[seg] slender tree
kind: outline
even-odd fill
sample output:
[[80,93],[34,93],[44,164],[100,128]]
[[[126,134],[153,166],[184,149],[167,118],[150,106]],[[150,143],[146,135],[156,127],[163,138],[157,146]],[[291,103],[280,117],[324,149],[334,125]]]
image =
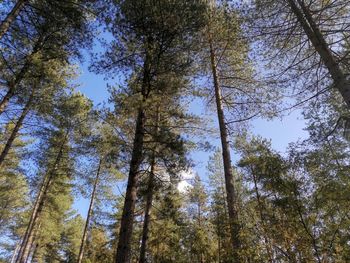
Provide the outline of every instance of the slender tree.
[[[125,197],[125,202],[121,222],[118,247],[115,261],[120,263],[129,261],[130,255],[130,247],[133,228],[133,224],[137,193],[137,186],[139,178],[139,169],[144,158],[143,153],[145,132],[146,110],[151,95],[158,87],[154,85],[154,81],[164,73],[182,74],[186,75],[189,64],[183,53],[184,47],[188,46],[189,39],[187,38],[199,23],[194,11],[196,6],[200,7],[199,3],[191,3],[184,1],[168,1],[156,3],[152,1],[143,1],[142,3],[135,1],[122,1],[117,7],[120,13],[111,26],[119,45],[112,47],[122,51],[116,56],[111,56],[110,51],[105,61],[99,65],[103,70],[111,63],[117,67],[118,60],[122,67],[127,62],[134,64],[134,76],[132,84],[134,89],[134,94],[138,94],[138,98],[136,111],[135,132],[128,179]],[[165,95],[169,92],[165,86],[164,90],[158,90]],[[130,37],[125,40],[125,36]]]
[[90,220],[95,199],[96,192],[99,180],[99,178],[101,170],[102,160],[100,160],[97,170],[95,179],[93,185],[92,193],[91,194],[89,206],[86,220],[80,246],[78,258],[78,263],[81,263],[83,259],[84,251],[85,246],[87,237]]
[[[228,11],[214,1],[209,1],[207,12],[208,20],[206,28],[203,33],[203,40],[206,45],[203,63],[205,63],[212,80],[215,99],[216,112],[219,125],[225,180],[225,186],[228,211],[231,227],[231,241],[234,260],[240,262],[239,258],[240,242],[240,225],[239,218],[237,189],[235,189],[235,180],[232,168],[229,138],[229,129],[224,106],[232,108],[232,111],[237,111],[238,104],[243,105],[248,101],[243,98],[248,94],[252,94],[257,91],[249,82],[249,67],[247,63],[245,42],[240,39],[240,26],[237,15],[234,10]],[[240,119],[247,114],[246,107],[240,106],[241,114]],[[242,85],[242,80],[252,89],[246,88],[240,89],[239,86]],[[223,91],[225,87],[234,90],[228,91],[227,96],[223,95]],[[244,72],[241,67],[247,67]],[[254,99],[248,95],[249,100]],[[255,101],[259,104],[259,98]],[[239,93],[243,92],[243,96]],[[233,121],[238,122],[239,120]]]
[[56,126],[59,130],[51,130],[52,136],[49,143],[53,147],[48,149],[47,155],[48,154],[55,157],[48,158],[47,169],[44,175],[36,197],[26,231],[22,239],[21,248],[17,256],[17,262],[26,262],[30,254],[30,251],[33,245],[38,230],[39,232],[40,225],[39,221],[44,207],[45,207],[50,190],[55,183],[55,179],[59,178],[57,175],[57,171],[61,168],[65,169],[65,165],[70,165],[63,161],[69,153],[69,142],[73,132],[79,128],[76,126],[78,121],[80,129],[87,119],[86,113],[88,113],[90,106],[89,102],[82,96],[78,94],[74,94],[72,97],[65,96],[60,98],[58,102],[58,107],[59,111],[56,112],[56,118],[52,124]]

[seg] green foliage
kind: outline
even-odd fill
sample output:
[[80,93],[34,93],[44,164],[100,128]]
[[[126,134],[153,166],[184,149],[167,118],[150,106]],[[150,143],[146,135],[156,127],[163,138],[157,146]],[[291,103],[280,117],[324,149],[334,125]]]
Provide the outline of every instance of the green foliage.
[[[12,239],[16,243],[22,231],[23,226],[26,222],[26,211],[29,202],[28,198],[29,190],[28,182],[20,165],[21,160],[24,155],[24,148],[27,144],[21,138],[17,138],[14,143],[12,148],[9,154],[9,158],[7,158],[0,168],[0,236],[3,237]],[[0,151],[1,151],[13,126],[11,122],[1,129],[0,138]],[[12,245],[2,243],[1,245],[2,249],[9,250],[13,249]]]
[[[228,147],[233,146],[236,153],[237,166],[233,167],[236,188],[240,247],[238,253],[243,262],[350,262],[349,235],[350,222],[349,137],[349,110],[335,86],[339,85],[331,69],[337,67],[347,76],[349,72],[349,0],[281,1],[207,1],[163,0],[73,1],[44,0],[28,2],[11,23],[0,43],[0,153],[4,149],[13,131],[15,138],[0,168],[0,262],[11,262],[12,254],[18,252],[38,196],[43,192],[28,261],[40,263],[77,262],[86,219],[72,208],[79,198],[93,199],[94,203],[88,227],[83,263],[105,263],[114,261],[124,203],[121,181],[132,166],[134,170],[134,186],[137,191],[134,211],[124,211],[132,216],[134,230],[131,236],[132,262],[138,262],[146,199],[152,194],[147,260],[154,263],[180,262],[234,262],[221,151],[216,150],[210,158],[207,167],[209,181],[196,175],[187,189],[181,192],[177,189],[181,173],[191,168],[190,149],[210,150],[208,126],[203,117],[191,115],[192,102],[201,97],[212,107],[213,91],[210,80],[215,67],[225,115],[222,119],[228,131]],[[296,97],[296,103],[304,105],[302,114],[306,121],[309,138],[291,144],[284,154],[275,151],[267,139],[236,133],[250,127],[241,121],[258,116],[273,117],[279,114],[281,94]],[[78,73],[79,59],[97,38],[96,26],[108,42],[98,47],[105,50],[93,58],[92,71],[120,80],[109,87],[110,95],[109,104],[94,110],[92,101],[76,90],[74,80]],[[320,29],[318,39],[324,39],[334,61],[330,67],[303,28],[291,6],[294,1],[300,7],[306,2],[303,19],[308,19],[307,26]],[[16,1],[0,1],[0,22]],[[99,176],[94,197],[91,191],[98,171]],[[17,132],[15,126],[23,112],[24,117]],[[148,185],[153,164],[153,187]],[[32,95],[33,102],[25,112],[25,106]],[[131,158],[139,150],[137,158]]]

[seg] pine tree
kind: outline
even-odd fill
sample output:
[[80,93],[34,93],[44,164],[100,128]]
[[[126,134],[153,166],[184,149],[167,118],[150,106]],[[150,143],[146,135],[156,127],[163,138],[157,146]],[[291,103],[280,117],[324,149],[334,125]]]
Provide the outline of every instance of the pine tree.
[[223,164],[222,159],[222,155],[221,151],[217,149],[214,153],[210,158],[208,162],[207,168],[209,175],[210,199],[210,218],[212,222],[213,227],[215,230],[217,242],[217,256],[218,262],[229,262],[230,260],[231,247],[229,246],[230,240],[229,230],[230,226],[228,218],[225,184]]
[[200,179],[198,175],[196,175],[187,193],[188,197],[188,207],[190,219],[189,228],[190,227],[188,240],[189,238],[190,247],[191,261],[202,263],[205,262],[213,262],[213,249],[211,242],[209,241],[213,239],[213,234],[211,230],[211,226],[208,219],[207,194],[205,188]]
[[[120,155],[120,151],[122,151],[123,145],[118,135],[115,134],[110,124],[103,124],[95,120],[96,122],[94,129],[92,129],[92,134],[91,138],[86,139],[85,147],[88,154],[92,157],[90,161],[93,166],[94,167],[87,172],[93,174],[87,178],[82,178],[87,181],[87,185],[91,187],[89,198],[89,205],[86,219],[83,233],[81,239],[79,253],[77,261],[79,263],[83,262],[85,248],[90,231],[95,228],[98,230],[98,225],[94,226],[94,210],[96,213],[95,203],[99,204],[101,199],[106,203],[110,199],[114,200],[113,189],[114,183],[122,177],[121,173],[118,169]],[[83,174],[87,173],[85,169],[82,173]]]
[[[13,245],[17,245],[18,237],[23,220],[26,215],[26,211],[29,201],[27,197],[29,193],[29,186],[23,170],[20,163],[25,153],[24,148],[26,144],[22,138],[17,138],[14,142],[14,146],[9,153],[10,157],[6,161],[0,169],[0,179],[1,183],[0,192],[0,205],[1,209],[0,216],[0,235],[4,238],[6,237],[15,240]],[[0,150],[1,150],[13,128],[13,124],[9,123],[2,128],[0,135]],[[8,250],[5,246],[4,249]]]
[[347,14],[350,7],[348,1],[339,1],[335,2],[323,1],[287,0],[289,1],[253,1],[253,15],[251,19],[254,25],[250,27],[251,33],[257,37],[257,41],[264,46],[263,51],[265,58],[271,58],[271,63],[267,64],[269,72],[278,77],[273,82],[278,83],[278,87],[288,87],[288,93],[294,93],[299,99],[301,104],[326,93],[332,89],[336,90],[342,97],[345,103],[349,106],[349,97],[348,93],[349,85],[347,76],[349,68],[346,61],[347,54],[339,50],[348,41],[344,28],[350,23]]
[[[91,106],[90,102],[86,100],[86,98],[79,94],[72,94],[71,96],[67,95],[60,98],[57,102],[57,107],[54,113],[54,117],[51,121],[51,127],[47,130],[43,132],[42,136],[44,136],[48,139],[44,143],[48,144],[48,148],[44,147],[43,155],[40,161],[41,171],[39,170],[41,182],[39,184],[36,199],[34,202],[31,215],[28,224],[27,229],[22,239],[21,248],[17,256],[17,262],[25,262],[30,255],[31,250],[35,250],[34,245],[36,241],[37,234],[40,230],[42,219],[46,214],[44,209],[48,204],[51,199],[54,203],[52,205],[58,208],[59,206],[55,204],[55,198],[50,198],[51,195],[55,196],[55,192],[62,192],[63,202],[67,202],[67,207],[62,206],[63,211],[59,212],[57,216],[64,216],[64,209],[68,209],[72,201],[70,195],[70,182],[73,173],[71,169],[73,159],[69,158],[71,149],[70,142],[72,138],[77,139],[87,121],[87,116]],[[58,194],[57,198],[61,198]]]
[[45,77],[45,73],[37,72],[39,69],[43,70],[45,66],[53,60],[57,63],[65,64],[68,60],[79,56],[79,47],[89,42],[91,34],[88,30],[88,25],[86,13],[87,9],[85,8],[83,3],[48,1],[39,1],[25,6],[26,8],[12,24],[12,29],[1,50],[1,73],[0,77],[2,85],[1,86],[5,91],[0,101],[0,115],[5,111],[11,101],[16,98],[20,99],[26,94],[30,94],[31,87],[34,83],[22,83],[28,78],[36,78]]
[[99,67],[104,71],[111,61],[114,66],[113,71],[118,67],[124,69],[126,65],[130,67],[133,74],[129,82],[131,93],[136,99],[136,110],[135,131],[125,201],[120,230],[119,240],[116,258],[116,262],[128,262],[130,255],[130,246],[133,229],[133,222],[137,193],[137,186],[139,179],[139,171],[143,158],[143,154],[145,131],[145,125],[147,104],[151,102],[150,98],[153,93],[162,93],[164,97],[171,91],[166,86],[161,89],[154,84],[157,78],[161,78],[163,74],[179,74],[188,75],[189,61],[184,52],[190,43],[188,37],[198,25],[199,21],[194,8],[200,7],[199,3],[192,3],[184,1],[155,3],[151,1],[142,2],[134,1],[121,1],[117,7],[120,13],[114,20],[111,25],[116,41],[114,47],[118,52],[108,53],[105,61]]
[[[233,117],[237,117],[234,113],[239,112],[238,120],[231,121],[234,123],[241,122],[239,120],[250,119],[249,115],[252,109],[249,105],[249,101],[254,100],[258,103],[262,102],[256,97],[258,90],[252,85],[253,81],[250,77],[251,69],[247,55],[247,43],[243,40],[240,27],[240,22],[236,11],[227,8],[227,5],[221,4],[214,1],[208,1],[206,27],[202,34],[202,41],[206,46],[201,50],[203,59],[202,63],[206,74],[209,75],[212,82],[212,88],[215,98],[215,105],[219,126],[222,152],[223,158],[228,215],[230,220],[231,241],[233,252],[233,259],[240,263],[239,252],[241,244],[240,237],[240,227],[238,205],[238,195],[234,185],[235,180],[232,167],[229,139],[229,122],[227,118],[229,111],[233,112]],[[224,109],[227,107],[230,111]]]

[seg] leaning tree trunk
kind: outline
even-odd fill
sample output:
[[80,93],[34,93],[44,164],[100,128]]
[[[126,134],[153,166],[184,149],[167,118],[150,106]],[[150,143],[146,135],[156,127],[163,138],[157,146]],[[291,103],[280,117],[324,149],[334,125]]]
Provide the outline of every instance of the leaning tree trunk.
[[28,258],[26,263],[29,262],[27,263],[34,262],[38,262],[37,253],[39,246],[39,245],[40,244],[36,243],[34,244],[33,245],[33,249],[32,247],[31,251],[32,249],[31,254]]
[[334,87],[339,91],[342,96],[348,107],[350,107],[350,81],[346,77],[332,53],[330,49],[328,44],[325,39],[324,36],[315,22],[309,10],[305,5],[305,3],[301,0],[288,0],[288,2],[292,11],[301,25],[306,35],[311,42],[330,74],[332,78],[334,83]]
[[85,245],[89,228],[90,220],[92,213],[95,200],[96,190],[98,185],[101,168],[102,162],[102,158],[99,163],[96,176],[94,181],[93,188],[90,200],[89,208],[88,210],[87,217],[84,229],[79,252],[78,259],[77,263],[81,263],[83,258]]
[[35,227],[36,219],[39,213],[40,209],[40,203],[43,197],[44,192],[47,181],[48,178],[45,177],[39,190],[32,212],[26,231],[22,239],[21,245],[20,249],[16,258],[16,263],[22,263],[26,262],[28,252],[29,252],[31,246],[30,244],[32,243],[35,230]]
[[139,106],[134,139],[128,179],[124,205],[122,214],[121,221],[117,251],[115,259],[115,263],[127,263],[130,261],[131,243],[133,228],[134,215],[137,196],[137,185],[139,177],[139,169],[143,159],[143,150],[145,131],[145,119],[146,121],[144,104],[150,89],[150,82],[151,78],[150,67],[150,59],[149,54],[147,51],[144,65],[143,80],[141,89],[143,100]]
[[23,8],[28,1],[29,0],[18,0],[15,5],[10,12],[2,22],[0,25],[0,41],[2,38],[8,30],[13,21],[15,20],[19,13]]
[[63,148],[65,143],[67,139],[68,133],[67,133],[61,145],[58,153],[56,159],[52,168],[44,179],[38,193],[32,212],[28,225],[21,244],[21,247],[17,256],[16,263],[24,263],[27,261],[32,243],[34,242],[35,234],[37,228],[38,220],[39,220],[45,204],[47,194],[54,178],[55,171],[62,158],[63,154]]
[[210,53],[211,67],[212,73],[215,92],[217,111],[220,133],[222,148],[223,162],[225,179],[226,195],[228,210],[229,217],[230,221],[231,239],[233,251],[234,262],[240,262],[239,256],[240,242],[239,231],[240,233],[240,225],[238,220],[237,201],[236,199],[237,197],[234,184],[234,178],[231,163],[230,149],[228,139],[227,127],[226,126],[223,107],[222,102],[222,97],[218,79],[216,64],[215,54],[211,38],[209,38]]
[[20,248],[20,242],[18,242],[14,251],[14,253],[12,257],[11,256],[11,260],[10,263],[15,263],[16,257],[18,252]]
[[31,61],[34,55],[40,51],[42,47],[43,41],[43,35],[40,35],[38,39],[36,40],[35,44],[31,53],[26,56],[23,66],[20,69],[15,75],[13,79],[14,80],[9,81],[7,85],[8,89],[5,95],[1,98],[0,103],[0,115],[4,112],[7,107],[9,103],[10,99],[16,95],[17,88],[20,84],[29,70],[30,70],[31,65]]
[[148,182],[147,191],[146,203],[144,219],[143,227],[141,244],[140,253],[140,258],[139,263],[145,263],[147,262],[146,258],[146,254],[147,246],[149,235],[149,231],[150,217],[153,199],[154,192],[155,174],[155,159],[153,155],[151,163],[151,169],[149,178]]
[[14,141],[17,136],[18,132],[22,125],[24,120],[28,113],[32,104],[34,97],[35,87],[33,87],[32,91],[28,100],[19,118],[16,123],[16,124],[11,133],[0,155],[0,167],[1,167],[5,159],[11,148]]

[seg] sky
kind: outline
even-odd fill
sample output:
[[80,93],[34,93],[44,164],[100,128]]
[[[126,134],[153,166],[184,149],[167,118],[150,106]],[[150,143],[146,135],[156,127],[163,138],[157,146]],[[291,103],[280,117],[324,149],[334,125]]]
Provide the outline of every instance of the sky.
[[[282,118],[277,118],[273,120],[267,120],[259,118],[252,120],[250,132],[254,134],[270,140],[273,148],[282,154],[285,153],[289,143],[294,142],[307,137],[307,133],[304,129],[305,127],[305,123],[301,114],[300,110],[295,110],[288,115]],[[95,106],[104,102],[107,102],[109,95],[107,89],[108,80],[105,80],[103,75],[98,75],[89,71],[89,59],[87,58],[85,62],[79,65],[81,73],[77,81],[80,85],[78,90],[84,94],[93,101]],[[207,174],[206,169],[207,163],[212,152],[204,152],[200,151],[191,153],[190,156],[194,163],[193,171],[187,173],[183,173],[183,175],[187,180],[194,176],[197,172],[204,182],[207,181]],[[88,206],[88,200],[84,199],[80,199],[75,201],[74,208],[85,217]],[[197,100],[189,106],[190,111],[197,114],[205,113],[204,104]],[[220,147],[219,133],[217,137],[210,138],[210,143],[217,147]],[[183,181],[180,185],[181,188],[185,188],[188,184],[187,181]],[[239,158],[232,153],[233,162]],[[213,123],[217,128],[218,124]],[[212,114],[216,114],[214,111]]]

